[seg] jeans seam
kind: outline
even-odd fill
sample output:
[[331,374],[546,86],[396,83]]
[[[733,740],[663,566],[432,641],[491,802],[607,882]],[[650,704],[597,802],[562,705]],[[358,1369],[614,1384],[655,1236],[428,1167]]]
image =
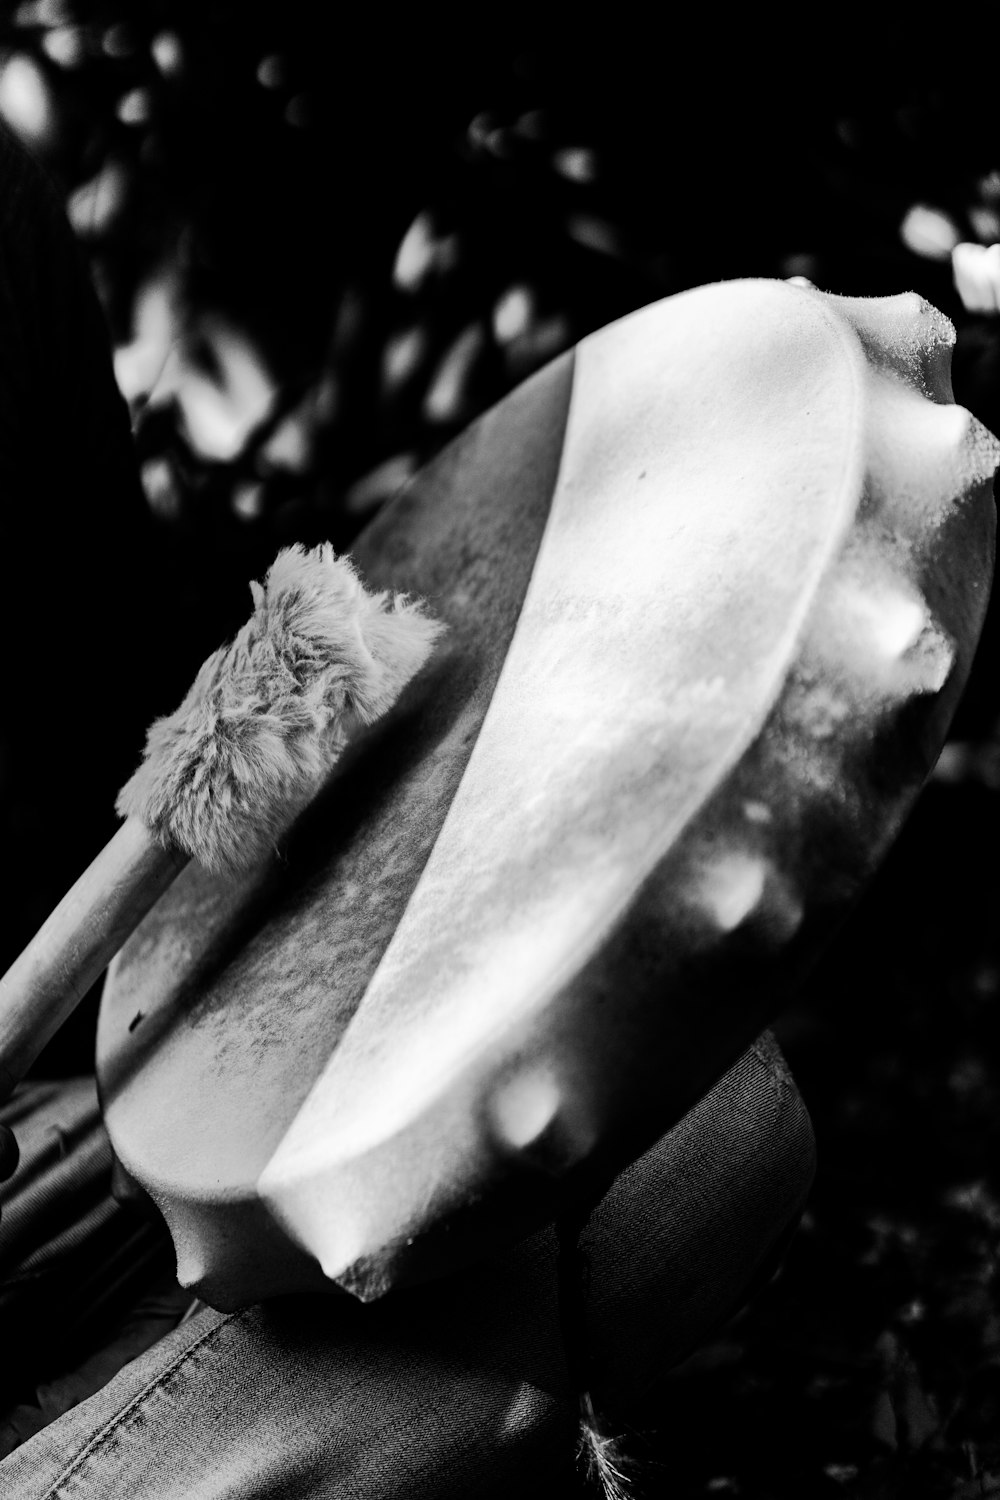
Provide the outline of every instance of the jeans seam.
[[117,1428],[145,1402],[147,1398],[163,1385],[196,1353],[212,1340],[227,1326],[243,1314],[236,1312],[227,1315],[174,1359],[172,1363],[149,1382],[96,1433],[55,1479],[40,1500],[58,1500],[58,1492],[65,1483],[74,1477],[88,1459],[113,1435]]

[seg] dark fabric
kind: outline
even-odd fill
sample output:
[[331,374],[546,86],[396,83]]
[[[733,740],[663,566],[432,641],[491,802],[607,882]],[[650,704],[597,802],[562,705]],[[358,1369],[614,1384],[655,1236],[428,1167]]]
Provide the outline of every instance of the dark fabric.
[[25,1083],[0,1110],[0,1120],[15,1128],[21,1152],[20,1168],[11,1180],[0,1185],[0,1330],[5,1357],[0,1363],[0,1456],[103,1385],[125,1364],[175,1325],[190,1299],[176,1286],[170,1242],[162,1224],[114,1201],[111,1195],[111,1156],[92,1079],[72,1079],[59,1083]]
[[[558,1319],[555,1234],[548,1230],[474,1272],[364,1306],[336,1294],[278,1299],[230,1316],[204,1309],[123,1367],[106,1385],[43,1427],[0,1463],[0,1493],[12,1500],[125,1500],[262,1500],[279,1497],[409,1500],[575,1490],[576,1394],[570,1384]],[[671,1367],[737,1307],[800,1212],[814,1171],[813,1140],[807,1113],[774,1044],[764,1037],[677,1127],[621,1176],[587,1222],[582,1241],[588,1267],[583,1337],[589,1349],[595,1399],[616,1430],[645,1433],[645,1447],[669,1440],[669,1418],[657,1405],[659,1384]],[[18,1228],[21,1245],[74,1244],[79,1234],[37,1187],[48,1180],[57,1198],[81,1176],[51,1154],[31,1193],[38,1234]],[[93,1159],[89,1125],[75,1135],[80,1161]],[[75,1200],[89,1224],[88,1198]]]

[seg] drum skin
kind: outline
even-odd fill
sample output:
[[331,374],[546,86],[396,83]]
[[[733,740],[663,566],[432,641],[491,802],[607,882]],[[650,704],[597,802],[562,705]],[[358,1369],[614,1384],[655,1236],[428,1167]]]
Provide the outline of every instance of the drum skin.
[[477,1256],[552,1215],[567,1192],[595,1191],[674,1123],[737,1058],[781,1005],[865,885],[935,761],[968,671],[987,603],[993,556],[992,478],[1000,445],[951,399],[951,324],[919,298],[844,299],[781,283],[744,280],[668,298],[600,331],[527,382],[458,439],[377,518],[352,551],[367,584],[419,593],[449,628],[444,644],[386,719],[359,737],[271,862],[240,882],[189,870],[151,913],[112,967],[101,1008],[97,1066],[108,1128],[122,1166],[158,1203],[174,1236],[181,1279],[222,1308],[276,1293],[332,1284],[367,1299]]

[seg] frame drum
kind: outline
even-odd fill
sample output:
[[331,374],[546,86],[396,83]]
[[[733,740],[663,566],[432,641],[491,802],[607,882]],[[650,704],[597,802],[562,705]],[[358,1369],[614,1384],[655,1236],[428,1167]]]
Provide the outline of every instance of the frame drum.
[[448,628],[443,644],[387,717],[358,736],[268,865],[239,881],[188,868],[136,932],[109,971],[98,1031],[98,1073],[108,1130],[121,1164],[162,1209],[177,1246],[180,1279],[220,1308],[281,1292],[335,1285],[366,1299],[484,1254],[552,1216],[568,1193],[595,1194],[684,1114],[751,1044],[844,915],[890,842],[942,745],[985,615],[993,555],[991,480],[1000,445],[952,400],[948,371],[953,328],[916,296],[853,301],[778,282],[742,281],[701,288],[652,305],[593,335],[514,391],[434,460],[361,535],[352,554],[368,586],[419,593]]

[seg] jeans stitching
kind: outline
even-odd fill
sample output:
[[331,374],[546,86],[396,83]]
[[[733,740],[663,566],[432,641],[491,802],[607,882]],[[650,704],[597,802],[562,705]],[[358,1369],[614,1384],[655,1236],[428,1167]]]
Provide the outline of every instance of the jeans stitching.
[[40,1500],[58,1500],[58,1493],[62,1486],[76,1474],[84,1464],[140,1405],[172,1376],[198,1351],[217,1336],[221,1330],[244,1314],[233,1313],[225,1316],[222,1321],[206,1332],[184,1351],[164,1370],[145,1386],[90,1439],[85,1446],[57,1477]]

